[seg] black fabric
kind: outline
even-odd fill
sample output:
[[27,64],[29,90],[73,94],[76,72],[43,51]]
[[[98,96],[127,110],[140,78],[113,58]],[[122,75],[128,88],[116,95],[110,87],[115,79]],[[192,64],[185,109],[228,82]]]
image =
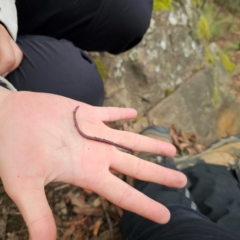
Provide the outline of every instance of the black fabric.
[[152,10],[152,0],[65,0],[39,0],[35,1],[29,0],[17,0],[16,3],[18,13],[19,31],[19,35],[24,35],[28,34],[37,35],[45,35],[60,39],[64,38],[74,43],[78,47],[90,51],[108,51],[112,53],[119,53],[128,50],[139,42],[148,28],[150,22]]
[[149,25],[152,11],[152,0],[47,0],[17,0],[16,3],[18,14],[18,23],[19,27],[17,43],[24,53],[24,58],[19,68],[7,76],[7,79],[19,90],[53,93],[71,98],[93,105],[99,106],[103,104],[104,91],[102,82],[94,64],[91,59],[82,49],[92,51],[108,51],[112,53],[119,53],[125,51],[134,46],[141,40]]
[[7,78],[18,90],[52,93],[67,97],[96,106],[102,106],[104,98],[104,90],[101,78],[92,59],[83,51],[76,47],[70,42],[66,40],[57,40],[53,38],[40,36],[25,36],[23,37],[19,37],[17,42],[24,54],[24,58],[20,66],[13,72],[8,75]]
[[224,166],[213,165],[211,164],[207,164],[202,161],[194,167],[188,168],[183,171],[188,177],[191,184],[189,189],[192,197],[194,201],[197,205],[200,211],[205,215],[211,220],[221,226],[223,226],[236,232],[240,233],[240,190],[238,182],[234,172],[228,168]]
[[[131,240],[159,240],[157,239],[166,240],[211,240],[240,240],[240,234],[237,233],[240,228],[240,221],[234,222],[240,214],[240,209],[235,208],[235,219],[231,219],[233,225],[238,226],[235,232],[231,230],[233,228],[226,229],[230,225],[221,226],[209,220],[208,218],[198,211],[192,209],[193,204],[192,200],[198,202],[198,197],[188,196],[186,189],[177,189],[164,187],[161,185],[136,180],[135,184],[135,188],[152,198],[167,206],[171,213],[171,218],[168,224],[162,225],[153,222],[128,211],[124,211],[124,214],[120,224],[121,231],[124,239]],[[223,171],[221,176],[218,176],[218,170],[209,172],[208,167],[212,169],[212,171],[215,166],[217,170],[220,167],[213,165],[208,165],[202,162],[201,162],[194,167],[185,170],[186,175],[191,172],[191,179],[196,172],[199,180],[194,182],[196,187],[197,185],[202,186],[200,183],[204,178],[209,179],[206,175],[210,175],[214,178],[220,177],[224,180],[226,176],[225,184],[227,182],[229,183],[224,186],[227,187],[235,181],[233,175],[229,176],[229,171]],[[161,165],[172,169],[176,169],[172,160],[165,157]],[[225,191],[214,191],[216,199],[224,197]],[[201,172],[198,176],[198,170],[202,168],[203,164],[205,167],[205,173],[200,178]],[[214,209],[219,210],[218,201],[215,201]],[[236,192],[235,193],[237,197],[239,190],[235,188],[231,190]],[[190,191],[194,190],[194,185],[191,183]],[[206,185],[211,185],[212,181],[208,182],[204,181]],[[199,187],[198,192],[205,191],[204,189]]]
[[[126,231],[121,224],[121,231],[123,235],[123,240],[240,240],[240,235],[234,232],[219,226],[204,217],[204,216],[188,207],[181,205],[169,205],[167,206],[171,213],[171,218],[170,222],[164,225],[160,225],[150,221],[146,219],[143,219],[136,224],[130,231]],[[130,219],[125,219],[125,227]]]

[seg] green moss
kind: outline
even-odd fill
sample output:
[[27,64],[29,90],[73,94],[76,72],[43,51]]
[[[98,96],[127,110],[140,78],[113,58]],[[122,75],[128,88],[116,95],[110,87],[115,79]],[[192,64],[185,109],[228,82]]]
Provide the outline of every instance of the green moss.
[[213,98],[213,103],[216,109],[217,107],[218,109],[220,102],[220,94],[218,88],[215,87],[214,89]]
[[154,0],[153,7],[154,12],[159,12],[165,10],[172,10],[173,8],[171,2],[172,4],[172,0]]
[[216,108],[220,108],[219,107],[221,104],[221,98],[218,85],[219,73],[215,67],[213,78],[214,82],[213,99],[212,99],[214,107]]
[[209,30],[211,34],[211,39],[212,37],[215,38],[221,36],[222,32],[223,25],[222,20],[223,20],[221,16],[219,16],[218,11],[219,13],[219,8],[214,4],[213,4],[209,1],[207,1],[203,10],[203,16],[205,17],[209,27]]
[[207,20],[203,15],[199,20],[198,25],[198,34],[200,38],[206,40],[206,41],[210,41],[210,40],[212,36],[210,31],[209,24]]
[[215,62],[214,58],[209,48],[207,46],[205,49],[205,61],[210,63],[212,64],[216,63]]
[[142,116],[136,116],[138,117],[134,118],[132,122],[133,122],[133,124],[138,122],[138,121],[142,119]]
[[102,60],[101,58],[94,58],[94,61],[96,65],[98,71],[103,80],[106,80],[108,76],[108,70],[106,66]]
[[215,23],[210,26],[211,35],[215,38],[217,38],[221,36],[223,31],[223,29],[221,25],[217,22],[213,22]]
[[172,89],[168,88],[166,89],[165,90],[165,96],[167,96],[171,95],[174,91]]
[[235,42],[229,44],[224,48],[224,52],[228,54],[230,54],[236,51],[239,51],[240,49],[240,42],[238,39],[237,41],[233,41]]
[[195,66],[194,70],[197,72],[199,71],[203,68],[203,64],[202,63],[200,64]]
[[230,26],[229,31],[229,32],[233,33],[236,33],[238,30],[238,26],[235,24],[234,24]]
[[228,73],[232,73],[235,72],[237,67],[235,63],[234,63],[229,59],[228,55],[222,52],[221,51],[220,55],[222,63],[225,69]]
[[199,7],[201,5],[201,1],[199,0],[192,0],[193,4],[197,7]]

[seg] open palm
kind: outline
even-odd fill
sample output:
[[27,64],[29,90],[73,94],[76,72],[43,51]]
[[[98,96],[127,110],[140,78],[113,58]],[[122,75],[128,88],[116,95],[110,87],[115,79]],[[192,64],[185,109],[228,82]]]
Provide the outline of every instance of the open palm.
[[180,173],[137,158],[130,154],[121,151],[112,145],[86,139],[80,135],[74,125],[73,114],[74,109],[79,106],[76,116],[79,127],[85,134],[109,140],[127,147],[135,151],[142,151],[171,156],[175,154],[175,150],[172,145],[136,134],[112,129],[106,126],[103,122],[134,118],[137,114],[135,110],[130,109],[95,107],[66,98],[49,94],[24,92],[9,93],[1,105],[0,118],[0,143],[1,147],[0,156],[0,174],[6,191],[19,208],[29,228],[31,239],[47,239],[52,240],[56,238],[56,232],[54,220],[51,210],[47,202],[43,186],[53,181],[70,183],[85,188],[90,189],[103,196],[122,208],[132,211],[154,221],[161,223],[166,223],[170,216],[169,212],[165,207],[144,195],[113,175],[108,169],[113,169],[138,179],[154,182],[168,186],[177,187],[183,187],[186,182],[185,176]]

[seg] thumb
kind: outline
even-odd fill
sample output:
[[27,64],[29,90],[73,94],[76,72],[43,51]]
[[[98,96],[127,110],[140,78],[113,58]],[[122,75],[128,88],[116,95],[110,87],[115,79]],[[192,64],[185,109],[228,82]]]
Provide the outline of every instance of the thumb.
[[48,204],[44,190],[44,186],[39,188],[23,189],[19,189],[19,191],[16,191],[16,187],[13,194],[7,192],[12,199],[16,204],[21,212],[26,223],[27,224],[31,240],[56,240],[56,227],[52,212]]
[[15,57],[15,64],[11,67],[13,68],[9,69],[9,72],[11,72],[17,68],[20,64],[22,60],[23,56],[23,53],[15,42],[11,39],[10,43],[12,47]]

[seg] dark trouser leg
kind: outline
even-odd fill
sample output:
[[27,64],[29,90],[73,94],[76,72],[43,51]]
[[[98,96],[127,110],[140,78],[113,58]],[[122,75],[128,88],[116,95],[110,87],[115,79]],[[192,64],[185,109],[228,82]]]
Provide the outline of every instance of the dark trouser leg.
[[211,220],[219,225],[227,228],[239,233],[240,235],[240,190],[237,179],[234,174],[234,172],[223,166],[208,164],[201,162],[195,166],[190,168],[185,169],[184,172],[188,177],[190,181],[191,185],[189,189],[192,197],[201,212],[205,215]]
[[68,41],[64,40],[57,40],[49,37],[35,36],[25,36],[23,37],[19,37],[17,42],[24,54],[23,60],[18,69],[8,75],[7,78],[18,90],[22,90],[51,93],[61,95],[67,97],[93,105],[100,106],[103,104],[104,94],[103,83],[92,60],[81,50]]
[[95,51],[109,51],[113,53],[117,53],[128,50],[139,42],[148,28],[151,16],[152,8],[152,0],[46,0],[40,0],[36,1],[26,0],[16,0],[16,4],[18,12],[19,31],[19,35],[43,35],[59,39],[66,39],[70,41],[79,48],[75,48],[68,42],[61,41],[39,37],[35,38],[31,37],[18,37],[18,43],[24,54],[24,58],[22,63],[19,68],[8,76],[8,78],[18,90],[26,90],[53,93],[79,100],[94,105],[102,105],[103,101],[103,87],[94,65],[86,54],[79,49]]
[[[217,240],[236,239],[234,240],[240,239],[240,235],[219,226],[207,219],[207,218],[197,211],[192,209],[192,202],[187,196],[185,189],[180,189],[169,188],[156,184],[139,181],[136,181],[135,188],[152,198],[167,206],[171,213],[171,218],[170,222],[164,225],[161,225],[154,223],[135,214],[125,211],[121,223],[121,231],[124,239],[133,240],[159,240],[157,239],[166,240],[184,240],[188,239],[192,240],[201,239]],[[171,159],[167,158],[160,165],[174,169],[176,169]]]
[[28,34],[35,35],[45,35],[60,39],[64,38],[72,42],[79,48],[90,51],[108,51],[114,53],[119,53],[127,50],[137,44],[141,40],[149,25],[152,11],[152,0],[39,0],[35,1],[29,0],[17,0],[16,4],[18,12],[19,31],[19,35],[24,35]]

